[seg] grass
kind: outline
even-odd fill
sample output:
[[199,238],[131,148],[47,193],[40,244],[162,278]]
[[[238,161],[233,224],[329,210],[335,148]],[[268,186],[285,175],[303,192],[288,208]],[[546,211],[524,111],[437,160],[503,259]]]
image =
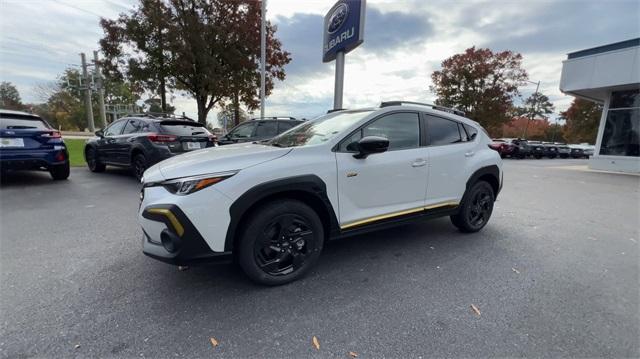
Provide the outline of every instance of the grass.
[[66,144],[69,155],[70,161],[70,165],[74,167],[85,166],[86,164],[83,153],[85,141],[84,139],[64,139],[65,144]]

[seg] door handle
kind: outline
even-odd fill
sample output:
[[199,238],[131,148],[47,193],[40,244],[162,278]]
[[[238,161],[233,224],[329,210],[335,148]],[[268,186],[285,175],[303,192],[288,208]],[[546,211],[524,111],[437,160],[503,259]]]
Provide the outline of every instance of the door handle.
[[426,165],[427,163],[427,161],[423,159],[417,159],[413,162],[411,163],[412,167],[421,167]]
[[470,152],[466,152],[465,155],[466,157],[470,157],[474,155],[476,153],[473,151],[468,151]]

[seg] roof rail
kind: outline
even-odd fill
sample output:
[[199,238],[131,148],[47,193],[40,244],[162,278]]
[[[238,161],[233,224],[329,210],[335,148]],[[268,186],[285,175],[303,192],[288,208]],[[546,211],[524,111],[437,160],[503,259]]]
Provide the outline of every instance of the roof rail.
[[289,116],[273,116],[271,117],[262,117],[254,118],[250,119],[253,121],[254,120],[296,120],[296,118]]
[[397,106],[405,104],[418,105],[430,107],[436,110],[442,111],[454,114],[460,116],[465,116],[464,112],[460,110],[432,104],[426,103],[407,101],[385,101],[380,104],[380,107]]
[[122,117],[146,117],[156,119],[183,119],[191,121],[196,121],[191,118],[187,116],[183,113],[182,115],[177,115],[168,113],[154,112],[148,112],[146,113],[140,113],[126,114],[128,115]]
[[335,112],[346,110],[347,109],[339,108],[337,109],[331,109],[327,111],[327,115],[328,114]]

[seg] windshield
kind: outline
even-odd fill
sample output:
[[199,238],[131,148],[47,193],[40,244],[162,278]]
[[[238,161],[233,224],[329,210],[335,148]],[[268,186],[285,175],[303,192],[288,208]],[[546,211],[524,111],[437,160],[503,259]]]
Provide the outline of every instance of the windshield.
[[279,147],[288,147],[312,145],[326,142],[333,138],[337,135],[372,112],[371,110],[353,112],[338,112],[325,115],[304,123],[272,139],[268,144]]

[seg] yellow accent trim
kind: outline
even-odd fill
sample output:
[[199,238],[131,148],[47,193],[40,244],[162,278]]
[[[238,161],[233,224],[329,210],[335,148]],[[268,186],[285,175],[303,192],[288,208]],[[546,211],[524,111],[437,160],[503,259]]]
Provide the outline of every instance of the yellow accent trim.
[[175,216],[171,211],[167,209],[157,208],[153,208],[148,210],[149,213],[159,214],[164,216],[168,218],[173,228],[180,237],[184,234],[184,228]]
[[400,211],[372,217],[356,221],[340,226],[341,229],[346,229],[357,226],[381,220],[395,217],[413,213],[416,213],[430,209],[449,206],[456,206],[460,204],[457,202],[450,201],[431,205]]

